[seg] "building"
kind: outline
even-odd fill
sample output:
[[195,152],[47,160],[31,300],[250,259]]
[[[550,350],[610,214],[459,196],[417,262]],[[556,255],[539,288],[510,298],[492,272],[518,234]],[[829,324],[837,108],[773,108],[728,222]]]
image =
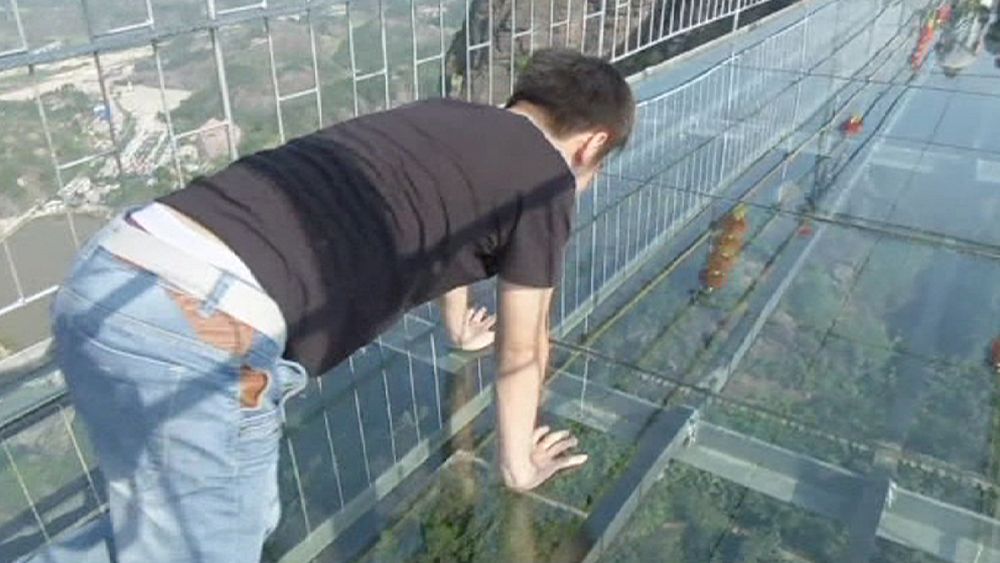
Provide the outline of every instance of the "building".
[[[212,160],[228,157],[230,153],[226,122],[213,118],[205,122],[200,128],[203,132],[198,137],[198,148],[200,153],[206,158]],[[231,126],[232,134],[232,142],[238,147],[242,137],[241,129],[235,124]]]

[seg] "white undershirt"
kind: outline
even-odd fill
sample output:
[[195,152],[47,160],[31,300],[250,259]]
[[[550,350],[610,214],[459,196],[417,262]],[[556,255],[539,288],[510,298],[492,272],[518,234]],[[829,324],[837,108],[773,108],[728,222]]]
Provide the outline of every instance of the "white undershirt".
[[260,288],[260,286],[246,264],[227,246],[196,231],[184,223],[173,211],[163,204],[154,202],[130,214],[131,218],[151,235],[170,245],[236,276]]

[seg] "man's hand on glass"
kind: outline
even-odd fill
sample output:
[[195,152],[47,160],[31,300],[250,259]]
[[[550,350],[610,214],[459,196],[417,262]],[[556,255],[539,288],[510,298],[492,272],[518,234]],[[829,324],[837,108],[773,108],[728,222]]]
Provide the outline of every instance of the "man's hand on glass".
[[505,483],[509,488],[520,491],[526,491],[536,488],[560,471],[579,466],[586,462],[589,457],[585,454],[568,454],[570,450],[578,445],[578,440],[567,430],[553,432],[548,426],[541,426],[535,430],[532,438],[533,447],[529,463],[520,468],[508,467],[502,467],[501,471]]
[[497,319],[496,315],[490,315],[485,307],[469,307],[465,313],[461,325],[451,336],[455,348],[465,351],[477,351],[482,350],[493,344],[495,340],[495,326]]

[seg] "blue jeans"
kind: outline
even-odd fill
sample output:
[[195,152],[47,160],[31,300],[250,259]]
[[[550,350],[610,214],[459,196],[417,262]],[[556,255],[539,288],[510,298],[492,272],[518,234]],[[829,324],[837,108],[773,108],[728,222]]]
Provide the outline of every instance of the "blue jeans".
[[[176,291],[166,281],[115,256],[99,245],[107,227],[85,246],[55,301],[52,320],[58,360],[77,412],[86,425],[107,484],[112,558],[122,563],[147,563],[161,561],[247,562],[260,560],[262,545],[280,518],[277,472],[285,399],[305,387],[306,373],[300,365],[280,358],[285,345],[244,325],[251,336],[243,353],[232,353],[208,342],[179,304]],[[267,381],[255,404],[248,406],[241,398],[241,374],[249,368]],[[218,292],[200,303],[199,314],[206,318],[216,313],[214,300],[229,286],[220,281]]]

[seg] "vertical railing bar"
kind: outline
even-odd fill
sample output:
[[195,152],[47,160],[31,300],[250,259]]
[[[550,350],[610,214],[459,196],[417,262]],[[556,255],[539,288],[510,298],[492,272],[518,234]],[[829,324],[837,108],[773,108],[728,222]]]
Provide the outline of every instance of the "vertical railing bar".
[[622,202],[623,211],[622,211],[624,227],[624,247],[622,253],[623,256],[618,268],[618,274],[627,266],[630,261],[631,256],[632,226],[633,228],[632,214],[635,208],[636,192],[630,190]]
[[635,19],[636,24],[634,29],[631,27],[631,18],[633,1],[631,0],[627,5],[630,16],[629,27],[629,36],[626,42],[627,48],[630,43],[630,39],[634,31],[635,39],[635,47],[625,49],[629,55],[637,52],[643,48],[643,44],[642,39],[643,35],[642,31],[644,7],[647,0],[635,0],[639,2],[637,8],[638,13]]
[[[659,140],[660,108],[662,104],[661,100],[653,103],[653,116],[652,120],[653,124],[653,140],[652,161],[656,163],[659,144]],[[653,220],[654,230],[657,236],[662,232],[662,221],[661,223],[659,212],[664,202],[663,188],[662,183],[658,183],[656,191],[657,195],[657,213]]]
[[[232,130],[234,125],[223,53],[218,35],[219,27],[212,26],[209,31],[215,62],[216,70],[222,101],[224,119],[227,125],[226,130],[227,138],[231,160],[236,160],[239,156]],[[215,0],[205,0],[210,19],[215,20],[217,16]]]
[[648,39],[647,40],[647,45],[651,45],[654,41],[654,33],[656,17],[656,4],[657,0],[650,0],[649,27]]
[[642,227],[639,242],[640,254],[645,251],[648,247],[652,238],[655,234],[652,225],[653,213],[655,206],[655,195],[654,184],[650,182],[643,185],[644,198],[646,201],[645,207],[641,208],[645,213],[645,218],[642,222]]
[[[706,187],[705,170],[706,166],[705,151],[705,145],[697,150],[696,157],[696,184],[695,193],[698,194],[698,206],[704,205],[704,197],[700,194],[703,194]],[[704,124],[703,119],[704,115],[703,106],[699,106],[695,114],[695,128],[698,132],[700,137],[703,133]],[[707,99],[704,91],[707,85],[707,80],[702,80],[697,83],[697,94],[695,99],[699,100],[703,100]]]
[[609,205],[611,190],[609,175],[602,175],[603,180],[601,188],[603,194],[600,205],[595,198],[595,208],[601,209],[599,218],[595,210],[595,216],[598,220],[602,221],[603,229],[602,237],[600,243],[601,269],[601,280],[597,287],[601,288],[608,278],[610,252],[608,250],[608,243],[610,239],[610,205]]
[[171,149],[172,160],[174,164],[177,183],[174,188],[179,188],[184,181],[184,177],[179,158],[179,153],[176,136],[166,95],[165,80],[162,65],[162,58],[160,54],[159,42],[155,41],[152,44],[154,57],[158,78],[158,84],[160,92],[164,118],[166,122],[168,138]]
[[356,51],[354,38],[352,13],[350,1],[345,2],[348,32],[348,40],[350,60],[352,88],[353,95],[354,117],[360,116],[358,89]]
[[[683,217],[688,203],[688,193],[685,175],[687,167],[687,158],[675,164],[677,179],[676,184],[681,191],[677,194],[678,202],[678,217]],[[682,116],[687,116],[687,87],[677,90],[676,98],[675,117],[679,125],[677,131],[677,135],[684,135],[687,125]],[[684,152],[687,152],[687,147],[685,143]]]
[[[566,0],[566,10],[565,19],[563,48],[568,48],[570,43],[570,23],[572,19],[572,6],[573,0]],[[586,4],[587,0],[584,0],[584,6],[583,13],[586,14]],[[581,37],[581,44],[585,42],[585,38]]]
[[396,451],[396,425],[392,418],[392,399],[389,395],[389,373],[386,369],[386,359],[385,346],[382,341],[382,337],[380,335],[376,340],[379,350],[379,357],[381,358],[382,384],[385,390],[385,414],[386,418],[389,422],[389,447],[392,451],[392,459],[393,463],[399,461],[399,456]]
[[535,34],[535,28],[534,24],[535,20],[535,0],[529,0],[529,55],[534,54]]
[[[515,60],[516,46],[518,36],[517,23],[517,0],[509,0],[511,4],[511,10],[510,14],[511,24],[510,51],[509,78],[509,95],[512,96],[514,91]],[[527,0],[532,4],[537,0]]]
[[664,39],[664,26],[666,21],[668,5],[672,6],[672,0],[661,0],[662,6],[660,11],[660,15],[659,30],[657,38],[658,41]]
[[118,172],[118,181],[123,183],[124,169],[121,158],[121,149],[118,140],[118,136],[114,126],[114,115],[111,113],[112,107],[105,82],[104,76],[99,54],[96,51],[93,56],[98,79],[99,89],[103,102],[108,113],[108,131],[113,149],[113,156]]
[[[560,285],[559,290],[560,309],[559,311],[560,315],[559,319],[561,324],[561,321],[566,318],[566,294],[565,283]],[[566,267],[564,259],[562,266],[563,274],[564,279]]]
[[412,50],[411,57],[411,63],[412,67],[414,100],[420,100],[418,62],[418,47],[416,25],[416,0],[409,0],[410,8],[411,38],[411,46]]
[[642,218],[644,206],[643,205],[648,193],[647,186],[641,186],[637,192],[637,205],[636,214],[635,245],[633,251],[634,257],[638,257],[641,251],[642,227],[643,227]]
[[464,85],[466,92],[466,101],[472,101],[472,89],[471,85],[472,73],[472,65],[471,48],[472,44],[471,35],[472,31],[471,24],[471,0],[465,0],[465,56],[466,60],[464,81]]
[[581,301],[580,296],[580,250],[579,233],[575,235],[577,240],[574,243],[575,258],[574,271],[574,299],[573,310],[575,311],[579,306]]
[[21,49],[26,50],[29,48],[28,43],[19,11],[18,0],[9,0],[12,11],[14,15],[14,20],[18,35],[21,42]]
[[[665,208],[664,222],[661,228],[665,231],[670,231],[672,226],[673,214],[676,204],[674,191],[672,191],[672,186],[676,183],[671,179],[676,173],[676,166],[671,166],[670,175],[665,178],[667,203],[668,212]],[[671,96],[662,100],[667,116],[664,120],[665,124],[670,119],[675,96]],[[672,131],[669,129],[665,131],[664,153],[668,150],[670,145],[669,140],[673,138]]]
[[28,489],[26,482],[15,461],[11,453],[7,441],[1,442],[4,452],[13,471],[22,493],[27,501],[46,542],[52,541],[47,528]]
[[629,264],[632,258],[638,251],[634,240],[640,228],[639,219],[641,215],[642,191],[641,185],[638,189],[631,190],[628,197],[629,203],[629,210],[626,219],[626,232],[625,265]]
[[264,26],[268,49],[268,57],[270,68],[272,90],[274,94],[276,115],[278,125],[279,139],[281,143],[286,143],[286,136],[283,117],[280,88],[277,76],[276,61],[273,45],[273,39],[270,24],[270,18],[264,18]]
[[620,243],[621,235],[621,209],[624,203],[624,200],[617,202],[616,208],[615,231],[615,237],[614,242],[615,254],[614,264],[612,269],[616,274],[620,267],[622,246]]
[[439,425],[442,429],[444,425],[442,407],[440,392],[440,381],[439,368],[436,349],[436,340],[432,331],[430,334],[430,339],[432,359],[432,365],[435,382],[435,393],[436,403]]
[[617,2],[617,0],[602,0],[602,5],[599,18],[598,51],[598,56],[603,58],[604,54],[605,33],[607,14],[608,2],[611,1]]
[[671,5],[670,10],[670,17],[669,24],[668,35],[673,36],[675,32],[675,28],[674,26],[677,21],[679,13],[682,8],[683,4],[681,6],[677,6],[677,0],[669,0]]
[[370,486],[372,483],[372,478],[366,440],[366,435],[361,415],[361,409],[359,395],[357,389],[357,378],[352,383],[352,389],[361,444],[367,482]]
[[[345,503],[342,486],[339,467],[332,437],[332,432],[326,405],[323,405],[323,411],[324,425],[327,438],[327,442],[331,459],[338,496],[340,506],[343,507]],[[316,379],[320,395],[323,396],[323,381],[321,377]]]
[[494,105],[494,54],[494,13],[493,0],[487,0],[488,8],[488,27],[489,31],[488,42],[488,86],[489,90],[488,97],[488,101],[490,105]]
[[[549,0],[549,34],[548,47],[554,47],[555,27],[555,0]],[[534,0],[530,0],[534,5]]]
[[64,425],[70,438],[73,448],[75,454],[88,484],[88,486],[94,498],[95,506],[101,506],[101,499],[86,462],[70,422],[65,412],[65,408],[61,406],[58,409]]
[[317,111],[317,128],[323,127],[325,121],[324,110],[322,100],[321,85],[315,34],[313,18],[314,11],[311,8],[307,10],[307,23],[309,31],[310,48],[312,60],[314,80],[316,105]]
[[155,26],[155,13],[152,6],[152,0],[145,0],[146,14],[146,20],[148,25],[152,27]]
[[[589,297],[593,302],[597,302],[595,279],[595,272],[597,261],[597,246],[596,242],[597,232],[596,233],[597,225],[597,192],[600,187],[599,177],[594,181],[594,185],[591,189],[592,196],[591,215],[591,222],[590,226],[591,236],[590,274],[589,279]],[[585,317],[584,324],[585,322],[584,330],[589,332],[589,325],[590,313]]]
[[[618,59],[618,22],[620,10],[620,7],[617,0],[612,0],[614,3],[614,15],[612,23],[612,34],[611,59],[613,61]],[[627,49],[627,34],[626,36],[626,51]]]
[[[650,187],[651,192],[650,199],[656,201],[657,203],[650,203],[649,207],[649,211],[647,219],[647,228],[644,246],[648,247],[659,231],[654,227],[655,223],[653,210],[658,204],[658,191]],[[656,144],[657,130],[656,113],[649,120],[650,125],[649,128],[648,136],[652,138],[650,150],[655,150]],[[652,113],[648,108],[646,114]],[[652,181],[647,186],[653,186]],[[652,110],[656,109],[654,105]]]
[[42,101],[42,96],[38,88],[38,79],[36,74],[35,65],[29,65],[28,70],[32,82],[33,96],[36,102],[36,106],[42,126],[44,136],[54,169],[59,192],[61,193],[65,186],[60,166],[58,153],[57,155],[48,122],[47,114]]
[[[625,5],[626,13],[625,27],[624,48],[625,54],[628,54],[630,50],[630,40],[632,29],[631,25],[632,21],[632,0],[627,0]],[[642,0],[639,0],[641,6]]]
[[81,245],[81,242],[77,227],[75,223],[74,214],[70,212],[70,205],[65,205],[65,211],[67,218],[67,223],[69,227],[70,233],[74,248],[79,249]]
[[394,463],[398,461],[397,449],[395,437],[394,423],[392,415],[391,400],[389,392],[389,387],[388,376],[386,368],[386,356],[383,341],[381,335],[375,340],[378,346],[381,365],[381,369],[386,403],[386,409],[390,439],[390,447],[392,454]]
[[390,97],[390,88],[389,84],[390,78],[390,69],[388,63],[386,26],[384,0],[378,0],[379,22],[381,39],[382,59],[384,75],[383,77],[384,85],[384,108],[389,110],[391,106]]
[[12,252],[9,247],[9,237],[3,239],[2,244],[3,244],[4,252],[18,296],[18,300],[23,300],[26,298],[15,263],[13,259]]
[[413,409],[414,422],[416,431],[416,437],[418,444],[422,439],[422,433],[420,425],[420,418],[417,406],[418,405],[415,390],[415,381],[413,365],[413,356],[409,346],[408,345],[406,351],[407,357],[411,398]]
[[310,521],[306,504],[306,499],[302,485],[302,481],[294,447],[290,438],[285,441],[291,463],[296,487],[305,527],[308,533],[312,531],[312,527]]
[[440,96],[444,97],[447,92],[446,66],[445,59],[445,40],[444,17],[444,11],[443,0],[438,0],[439,45],[440,59]]

